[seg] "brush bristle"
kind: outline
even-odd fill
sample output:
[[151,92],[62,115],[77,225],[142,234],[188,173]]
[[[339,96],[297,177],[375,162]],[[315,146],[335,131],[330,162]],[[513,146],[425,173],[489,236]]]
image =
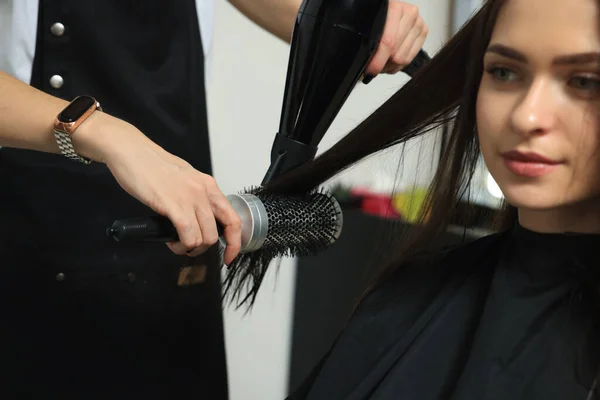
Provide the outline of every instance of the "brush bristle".
[[256,195],[263,203],[269,217],[269,226],[267,236],[261,248],[257,251],[241,254],[228,266],[224,286],[224,296],[237,301],[239,307],[246,303],[253,304],[261,284],[268,268],[274,260],[283,257],[301,257],[315,254],[325,249],[335,242],[340,233],[340,226],[341,210],[332,195],[322,190],[317,190],[298,196],[287,196],[263,193],[260,189],[252,188],[244,192]]

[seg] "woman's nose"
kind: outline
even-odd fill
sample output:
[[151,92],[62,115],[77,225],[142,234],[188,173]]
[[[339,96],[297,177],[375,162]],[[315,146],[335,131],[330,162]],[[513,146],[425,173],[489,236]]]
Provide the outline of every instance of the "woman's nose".
[[512,113],[511,118],[512,127],[515,132],[523,136],[538,135],[543,134],[551,130],[554,126],[556,118],[557,109],[558,108],[556,94],[552,93],[553,89],[551,83],[546,80],[533,81],[533,83],[522,96]]

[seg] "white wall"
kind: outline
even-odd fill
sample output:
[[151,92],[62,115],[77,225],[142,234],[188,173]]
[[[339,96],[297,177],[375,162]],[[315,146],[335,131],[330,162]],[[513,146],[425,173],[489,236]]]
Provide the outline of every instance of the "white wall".
[[[225,1],[216,1],[214,38],[211,53],[211,74],[208,87],[209,120],[216,178],[225,193],[237,192],[250,185],[259,184],[269,164],[269,152],[278,126],[288,58],[288,45],[271,36],[247,20]],[[229,309],[225,313],[231,400],[282,400],[287,392],[295,261],[283,260],[279,271],[270,270],[255,306],[249,315]],[[359,84],[346,103],[320,146],[320,152],[331,146],[399,88],[407,79],[402,73],[395,76],[379,76],[367,86]],[[414,0],[431,31],[424,48],[432,55],[447,38],[450,20],[448,0]],[[431,176],[431,157],[434,153],[434,141],[412,144],[406,151],[404,178],[414,178],[419,154],[421,157],[419,182],[427,182]],[[382,168],[383,156],[362,164],[343,175],[344,181],[355,184],[368,184],[388,171],[395,174],[395,168]],[[397,162],[397,155],[391,154],[384,158]]]

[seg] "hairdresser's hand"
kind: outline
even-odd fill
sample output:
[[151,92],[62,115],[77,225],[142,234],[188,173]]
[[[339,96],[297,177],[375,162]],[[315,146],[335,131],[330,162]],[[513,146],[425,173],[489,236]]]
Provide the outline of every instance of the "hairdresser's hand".
[[224,256],[224,262],[229,265],[239,252],[241,244],[241,220],[217,185],[213,178],[196,170],[185,161],[169,153],[151,141],[132,125],[103,113],[94,113],[78,130],[73,137],[74,143],[80,133],[79,139],[92,138],[104,142],[94,144],[103,153],[98,157],[104,161],[118,182],[128,193],[160,214],[169,218],[177,230],[180,241],[167,244],[175,254],[194,256],[200,254],[219,241],[215,219],[222,224],[227,245]]
[[418,6],[411,4],[394,0],[390,0],[386,23],[380,44],[372,60],[365,71],[365,77],[362,82],[367,83],[377,75],[381,73],[395,74],[408,66],[422,48],[428,33],[428,28],[419,14]]

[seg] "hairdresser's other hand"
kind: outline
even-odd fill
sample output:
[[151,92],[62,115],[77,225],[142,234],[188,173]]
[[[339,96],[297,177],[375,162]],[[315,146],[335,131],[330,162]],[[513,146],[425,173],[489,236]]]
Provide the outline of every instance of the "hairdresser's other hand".
[[76,139],[89,142],[95,138],[93,145],[101,154],[96,157],[105,162],[121,187],[131,195],[160,214],[169,218],[177,230],[179,238],[178,242],[168,243],[169,247],[175,254],[197,256],[219,241],[215,219],[219,221],[224,229],[224,235],[227,245],[224,256],[225,265],[231,263],[239,252],[241,244],[241,220],[212,177],[198,171],[185,161],[169,153],[154,143],[133,126],[123,121],[103,113],[93,113],[72,137],[77,147]]
[[390,0],[386,23],[380,44],[373,58],[365,71],[365,77],[363,81],[366,83],[380,73],[395,74],[410,64],[415,57],[422,48],[428,33],[428,28],[419,13],[418,7],[412,4],[407,3],[395,0]]

